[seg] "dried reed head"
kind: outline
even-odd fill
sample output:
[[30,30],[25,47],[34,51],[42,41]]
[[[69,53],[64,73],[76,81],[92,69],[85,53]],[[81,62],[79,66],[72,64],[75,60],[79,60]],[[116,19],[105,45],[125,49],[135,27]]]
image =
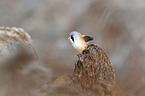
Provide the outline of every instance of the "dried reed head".
[[76,64],[75,63],[75,68],[73,74],[73,78],[72,78],[74,83],[76,83],[82,86],[83,87],[92,87],[95,82],[101,80],[107,81],[105,80],[111,81],[115,81],[115,75],[113,67],[111,62],[105,51],[101,49],[101,48],[96,45],[92,44],[94,43],[89,43],[87,48],[83,51],[83,54],[79,54],[78,56],[78,60]]
[[16,50],[16,46],[14,46],[18,44],[16,43],[19,43],[24,47],[26,48],[34,54],[37,59],[37,54],[33,44],[33,42],[30,35],[21,28],[11,27],[13,28],[7,27],[1,27],[0,25],[0,56],[2,57],[7,55],[11,55],[9,54],[13,51],[11,51],[11,47],[15,48]]
[[40,61],[36,60],[36,56],[37,56],[32,40],[29,34],[23,31],[23,29],[18,28],[0,27],[0,96],[36,96],[36,91],[38,95],[37,96],[40,96],[41,93],[35,90],[38,89],[39,86],[45,84],[43,83],[49,82],[51,74],[51,71],[46,67]]

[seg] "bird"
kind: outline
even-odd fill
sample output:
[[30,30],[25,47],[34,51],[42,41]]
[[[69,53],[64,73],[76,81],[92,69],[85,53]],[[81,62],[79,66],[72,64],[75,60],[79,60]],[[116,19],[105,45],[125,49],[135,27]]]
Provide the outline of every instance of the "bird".
[[86,49],[88,41],[90,41],[94,39],[93,37],[89,36],[83,35],[80,33],[76,31],[72,31],[70,34],[68,39],[69,39],[75,49],[80,53],[81,53]]

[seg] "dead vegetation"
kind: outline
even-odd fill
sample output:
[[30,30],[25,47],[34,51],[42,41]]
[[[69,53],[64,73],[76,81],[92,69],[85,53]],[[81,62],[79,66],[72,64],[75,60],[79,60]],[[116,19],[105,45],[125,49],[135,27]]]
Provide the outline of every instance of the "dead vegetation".
[[[15,28],[9,28],[3,27],[2,31],[7,31],[14,30],[9,33],[15,33],[15,36],[5,36],[5,39],[0,33],[0,55],[2,60],[2,57],[7,54],[12,54],[9,56],[4,57],[5,61],[0,63],[0,96],[104,96],[108,95],[117,96],[145,96],[145,58],[145,31],[145,20],[144,16],[145,10],[145,5],[144,0],[94,0],[27,0],[15,0],[15,2],[12,0],[1,0],[0,7],[0,24],[3,26],[15,26],[24,28],[32,37],[36,47],[39,58],[39,61],[37,61],[32,58],[33,54],[28,52],[32,49],[29,47],[27,47],[28,50],[18,50],[25,46],[28,42],[23,33],[19,34],[15,31],[24,31],[22,30],[15,30]],[[75,52],[67,39],[69,33],[74,30],[75,30],[87,35],[93,36],[95,38],[94,43],[105,49],[111,59],[115,73],[116,84],[114,87],[112,83],[113,79],[105,78],[105,80],[97,80],[91,87],[86,85],[82,91],[81,82],[79,86],[77,81],[72,84],[72,78],[63,75],[72,75],[75,64],[77,57]],[[17,46],[13,43],[19,41],[21,47],[15,48]],[[53,79],[59,77],[59,75],[61,80],[56,80],[57,84],[54,84]],[[17,49],[14,51],[10,51],[13,44],[12,50]],[[79,80],[75,74],[73,76]],[[12,43],[9,43],[9,40],[12,40]],[[20,38],[15,38],[16,35]],[[86,76],[89,73],[85,73]],[[107,73],[106,75],[110,77]],[[6,38],[8,37],[8,41]]]
[[15,48],[16,50],[16,45],[20,44],[22,46],[26,48],[31,52],[34,54],[35,58],[37,58],[37,54],[33,44],[33,42],[30,35],[21,28],[11,27],[13,28],[7,27],[0,27],[0,49],[1,57],[8,55],[13,51],[10,51],[14,49]]
[[[10,52],[8,56],[4,57],[2,61],[0,61],[0,95],[3,96],[59,96],[66,96],[64,95],[73,96],[144,96],[145,83],[144,78],[144,69],[143,62],[138,62],[138,61],[141,57],[136,55],[136,59],[132,60],[132,56],[135,56],[131,54],[130,53],[130,58],[128,58],[132,64],[132,66],[121,70],[124,70],[123,77],[119,76],[115,76],[114,70],[111,62],[105,51],[101,48],[96,45],[92,44],[94,43],[89,43],[87,48],[86,49],[83,53],[78,55],[78,60],[75,65],[74,72],[70,75],[65,76],[61,76],[58,78],[53,82],[52,78],[55,76],[50,69],[46,67],[44,63],[48,64],[51,62],[47,61],[45,62],[37,61],[35,57],[35,54],[29,50],[29,47],[27,47],[27,43],[20,43],[22,42],[26,42],[28,39],[23,38],[23,36],[18,37],[20,36],[15,37],[16,33],[15,35],[9,34],[8,36],[8,31],[14,31],[10,29],[6,31],[1,36],[2,41],[1,45],[12,47],[7,49],[8,52]],[[5,41],[9,40],[13,42],[12,43],[8,43]],[[140,51],[135,51],[131,53],[137,52],[140,53]],[[19,30],[17,30],[17,32],[22,32]],[[14,41],[18,41],[15,44]],[[7,36],[3,38],[3,36]],[[9,44],[7,45],[4,44]]]
[[[0,96],[31,96],[35,95],[36,96],[37,91],[36,91],[38,87],[47,82],[49,82],[49,79],[51,75],[51,71],[43,65],[38,60],[37,62],[35,50],[33,50],[34,46],[33,45],[32,40],[28,33],[24,32],[23,30],[18,28],[0,27],[0,38],[1,52],[0,50],[1,55],[0,66]],[[39,92],[38,92],[37,96],[41,95],[39,93]]]
[[96,81],[102,80],[106,80],[115,82],[115,75],[113,67],[111,62],[105,51],[101,49],[101,48],[96,45],[95,46],[92,42],[91,44],[89,44],[87,48],[85,49],[87,50],[84,50],[83,54],[79,54],[78,56],[78,60],[76,64],[75,63],[75,67],[73,75],[73,82],[82,86],[82,87],[86,87],[87,86],[92,87]]

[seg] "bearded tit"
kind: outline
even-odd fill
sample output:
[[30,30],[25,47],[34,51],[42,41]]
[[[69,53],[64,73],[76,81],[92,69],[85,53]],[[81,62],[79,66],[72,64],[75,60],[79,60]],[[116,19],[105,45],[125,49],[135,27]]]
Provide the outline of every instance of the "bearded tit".
[[93,40],[93,37],[88,36],[84,35],[81,34],[81,33],[74,31],[72,32],[71,32],[68,39],[69,39],[75,49],[80,53],[82,53],[82,51],[86,49],[87,45],[87,42]]

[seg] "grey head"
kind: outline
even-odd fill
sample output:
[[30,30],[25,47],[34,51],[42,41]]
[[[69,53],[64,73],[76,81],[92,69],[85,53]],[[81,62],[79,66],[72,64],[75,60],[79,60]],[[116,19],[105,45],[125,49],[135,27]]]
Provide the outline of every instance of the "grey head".
[[83,35],[80,33],[76,31],[74,31],[70,33],[69,38],[70,36],[70,41],[73,42],[74,42],[81,37],[86,41],[84,42],[87,42],[93,40],[93,37],[89,36]]

